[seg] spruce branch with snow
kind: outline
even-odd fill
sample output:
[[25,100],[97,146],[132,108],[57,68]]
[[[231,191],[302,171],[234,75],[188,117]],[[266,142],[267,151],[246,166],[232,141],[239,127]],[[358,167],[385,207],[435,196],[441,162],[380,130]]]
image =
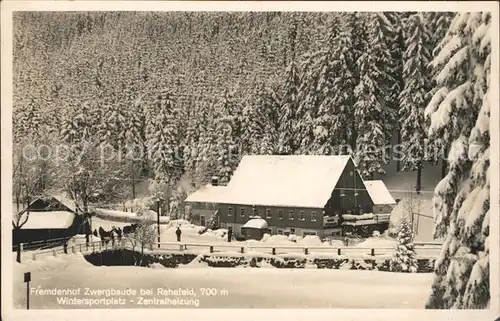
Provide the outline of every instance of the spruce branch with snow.
[[444,238],[443,248],[435,268],[435,277],[431,296],[425,307],[436,309],[454,308],[460,309],[486,308],[490,305],[489,262],[490,165],[490,142],[489,125],[491,97],[490,86],[491,51],[491,14],[487,12],[464,13],[456,14],[440,47],[441,49],[431,64],[435,71],[436,90],[433,98],[427,107],[426,113],[431,123],[429,130],[430,139],[444,138],[449,141],[448,172],[435,189],[434,203],[435,229],[435,236]]

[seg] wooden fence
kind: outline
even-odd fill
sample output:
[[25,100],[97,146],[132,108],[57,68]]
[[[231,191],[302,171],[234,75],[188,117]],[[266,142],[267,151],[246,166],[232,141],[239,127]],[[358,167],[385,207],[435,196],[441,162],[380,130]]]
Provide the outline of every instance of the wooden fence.
[[[166,253],[181,253],[187,251],[200,254],[209,253],[217,253],[221,254],[226,253],[262,253],[272,255],[294,254],[311,255],[342,255],[352,257],[369,255],[374,257],[394,254],[394,247],[355,247],[313,246],[304,246],[260,245],[250,245],[215,243],[216,244],[196,243],[168,242],[160,242],[153,245],[147,246],[147,250],[153,252]],[[128,238],[124,238],[120,241],[105,243],[98,241],[77,244],[73,242],[66,243],[66,245],[50,249],[31,251],[26,251],[23,253],[30,253],[33,261],[42,256],[56,256],[64,254],[81,253],[96,253],[107,250],[116,249],[132,248],[127,239]],[[415,250],[418,257],[437,257],[441,250],[441,244],[434,242],[415,243]]]

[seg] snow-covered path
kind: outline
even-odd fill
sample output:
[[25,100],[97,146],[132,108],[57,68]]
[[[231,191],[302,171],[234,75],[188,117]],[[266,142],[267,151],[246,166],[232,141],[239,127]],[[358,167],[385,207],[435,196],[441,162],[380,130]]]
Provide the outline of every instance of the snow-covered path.
[[[32,271],[32,287],[44,289],[81,289],[81,294],[72,297],[85,298],[104,298],[105,296],[84,296],[84,288],[99,289],[135,289],[138,294],[121,296],[125,304],[120,308],[169,308],[182,306],[148,305],[139,305],[140,289],[168,288],[173,289],[185,288],[194,290],[196,296],[169,296],[170,299],[185,299],[192,303],[183,307],[195,308],[197,301],[200,308],[423,308],[429,293],[432,281],[433,274],[400,274],[387,272],[304,269],[248,268],[181,268],[177,269],[129,267],[95,267],[85,261],[81,255],[75,254],[62,257],[52,258],[42,261],[16,264],[14,271],[14,303],[17,308],[23,308],[25,304],[26,289],[22,278],[25,271]],[[31,295],[30,300],[30,308],[88,308],[85,304],[67,305],[58,305],[57,296],[47,295]],[[210,296],[202,296],[201,288],[210,288],[218,290],[218,295]],[[92,308],[111,308],[120,306],[116,304],[111,306],[97,305]]]

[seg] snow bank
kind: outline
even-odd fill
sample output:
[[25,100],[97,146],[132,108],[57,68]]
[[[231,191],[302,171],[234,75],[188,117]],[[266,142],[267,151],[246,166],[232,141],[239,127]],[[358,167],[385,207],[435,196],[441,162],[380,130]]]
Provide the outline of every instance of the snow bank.
[[[70,246],[74,243],[73,242],[76,244],[85,244],[86,242],[86,236],[82,234],[77,234],[69,240],[69,244]],[[96,242],[101,241],[101,239],[91,234],[89,237],[89,242]]]
[[179,264],[178,268],[209,268],[207,262],[203,261],[203,255],[199,255],[189,263],[184,265],[183,264]]
[[168,222],[168,228],[173,227],[188,228],[192,228],[196,229],[203,228],[202,226],[195,225],[186,220],[180,219],[176,220],[172,220]]
[[354,247],[365,248],[395,248],[396,244],[396,240],[392,238],[386,237],[373,237],[366,239],[366,240],[354,245]]
[[152,263],[148,266],[151,268],[157,269],[161,269],[166,268],[166,267],[159,263],[158,263],[154,262],[156,263]]
[[345,221],[349,221],[366,220],[371,220],[375,218],[375,215],[372,213],[364,213],[366,214],[354,215],[350,214],[346,214],[342,215],[342,217]]
[[[96,216],[103,219],[131,222],[135,222],[143,220],[148,219],[154,220],[156,223],[157,217],[157,213],[150,210],[146,212],[142,215],[138,215],[137,213],[132,212],[128,212],[98,208],[96,208],[95,211]],[[167,224],[171,219],[167,216],[160,216],[160,224]]]
[[68,269],[68,268],[87,267],[95,267],[87,261],[81,253],[74,253],[76,254],[59,255],[55,257],[51,256],[44,257],[41,259],[33,260],[29,258],[24,258],[22,263],[16,263],[16,270],[35,272],[44,272],[48,271],[51,272]]

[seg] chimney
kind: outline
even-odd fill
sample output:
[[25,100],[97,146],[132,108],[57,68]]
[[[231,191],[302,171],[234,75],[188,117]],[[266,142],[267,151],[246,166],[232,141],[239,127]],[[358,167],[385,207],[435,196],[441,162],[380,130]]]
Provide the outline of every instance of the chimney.
[[218,178],[217,176],[213,176],[211,180],[211,185],[214,186],[218,186]]

